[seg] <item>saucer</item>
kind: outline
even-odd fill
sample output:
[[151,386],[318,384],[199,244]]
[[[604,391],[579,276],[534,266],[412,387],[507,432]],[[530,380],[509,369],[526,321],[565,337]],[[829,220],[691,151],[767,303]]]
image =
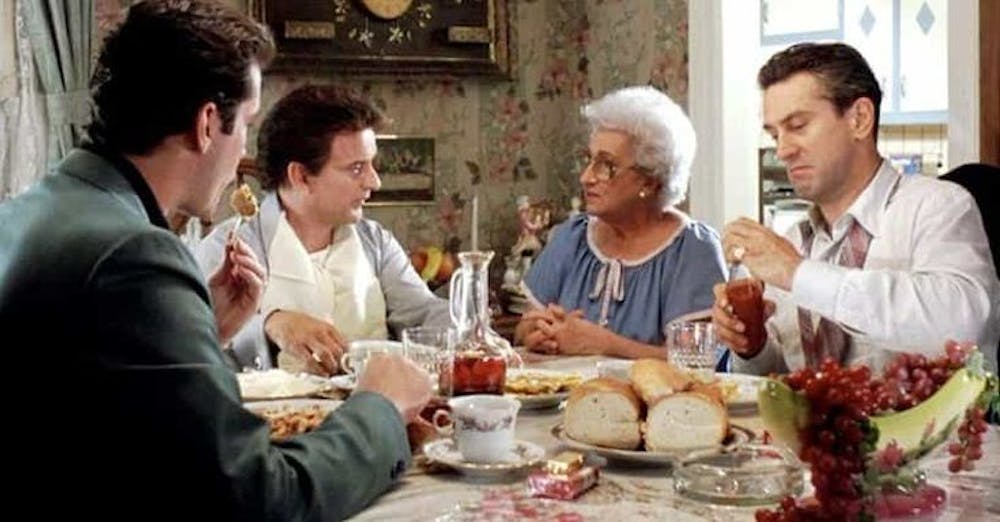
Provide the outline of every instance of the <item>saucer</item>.
[[330,378],[329,381],[335,388],[349,391],[354,389],[356,384],[356,378],[354,374],[342,374]]
[[520,440],[515,441],[515,445],[510,454],[508,461],[491,463],[475,463],[465,461],[458,449],[453,439],[439,439],[425,444],[423,450],[428,459],[448,466],[470,477],[483,478],[495,478],[524,471],[540,464],[545,457],[545,449],[531,442]]

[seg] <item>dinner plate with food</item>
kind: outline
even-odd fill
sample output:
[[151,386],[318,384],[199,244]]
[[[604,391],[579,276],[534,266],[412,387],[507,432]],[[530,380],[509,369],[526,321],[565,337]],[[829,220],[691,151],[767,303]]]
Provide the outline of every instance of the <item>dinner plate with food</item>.
[[563,422],[553,428],[552,435],[574,449],[592,451],[610,460],[649,464],[671,464],[693,451],[744,443],[753,440],[753,432],[730,422],[723,389],[719,382],[704,383],[666,361],[643,358],[630,367],[629,381],[613,377],[602,377],[583,382],[570,393],[563,415]]
[[568,397],[571,390],[583,381],[582,377],[578,373],[539,369],[520,369],[507,371],[505,382],[505,394],[520,400],[522,409],[538,409],[549,408],[557,406]]
[[342,402],[338,400],[312,399],[287,399],[283,400],[274,400],[245,403],[245,408],[268,421],[272,440],[279,440],[314,430],[325,418],[328,414],[336,409]]
[[278,369],[272,369],[263,371],[253,371],[238,373],[237,377],[243,401],[252,401],[309,397],[322,392],[330,390],[332,386],[330,380],[319,376],[302,373],[297,374]]
[[761,388],[768,380],[764,377],[753,375],[730,373],[716,373],[715,376],[722,384],[726,393],[727,399],[727,404],[730,410],[755,410],[757,407],[758,393]]

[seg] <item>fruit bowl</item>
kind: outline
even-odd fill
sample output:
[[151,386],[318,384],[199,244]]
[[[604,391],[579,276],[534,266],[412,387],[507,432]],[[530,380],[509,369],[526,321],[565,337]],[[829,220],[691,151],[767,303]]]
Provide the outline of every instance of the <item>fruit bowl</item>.
[[986,430],[984,415],[988,400],[996,395],[996,377],[982,371],[983,356],[973,345],[948,342],[945,355],[932,359],[916,354],[897,354],[881,375],[874,376],[866,366],[842,367],[831,360],[824,361],[818,371],[806,369],[768,380],[759,393],[757,406],[768,434],[794,451],[811,468],[816,497],[801,504],[786,498],[777,511],[759,511],[757,520],[818,519],[820,513],[851,520],[873,516],[892,518],[931,514],[944,504],[944,491],[926,482],[924,473],[919,469],[919,460],[958,432],[958,440],[949,445],[950,471],[972,470],[973,462],[982,457],[982,435]]
[[449,282],[452,275],[457,265],[457,260],[454,253],[434,246],[417,248],[410,255],[411,263],[415,270],[428,285],[432,291]]

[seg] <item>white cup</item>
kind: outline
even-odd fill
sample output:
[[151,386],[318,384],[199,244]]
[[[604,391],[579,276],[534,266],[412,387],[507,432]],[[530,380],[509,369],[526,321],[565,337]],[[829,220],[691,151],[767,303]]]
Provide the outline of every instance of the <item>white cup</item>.
[[385,340],[357,340],[349,343],[347,352],[342,355],[340,363],[345,372],[351,374],[360,375],[363,371],[369,357],[374,353],[387,353],[400,355],[404,354],[403,344],[397,341]]
[[[441,426],[440,417],[450,417],[453,434],[458,449],[465,461],[477,463],[492,463],[516,460],[514,452],[516,418],[521,403],[513,398],[496,395],[469,395],[449,400],[450,412],[446,410],[438,410],[433,416],[434,426]],[[448,429],[439,428],[440,432]]]

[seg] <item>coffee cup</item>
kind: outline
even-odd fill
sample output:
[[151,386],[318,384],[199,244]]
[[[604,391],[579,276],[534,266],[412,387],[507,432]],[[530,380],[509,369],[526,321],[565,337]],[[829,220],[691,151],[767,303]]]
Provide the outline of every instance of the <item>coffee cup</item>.
[[[450,411],[441,409],[433,414],[433,423],[441,433],[451,433],[458,449],[465,461],[475,463],[493,463],[517,460],[514,453],[516,417],[521,403],[515,399],[497,395],[469,395],[448,400]],[[446,418],[451,420],[450,424],[441,421]],[[448,426],[441,428],[442,423]]]
[[387,353],[401,355],[404,353],[403,344],[399,342],[387,340],[357,340],[349,343],[347,351],[342,355],[340,363],[345,372],[351,374],[360,375],[363,371],[369,357],[374,353]]

